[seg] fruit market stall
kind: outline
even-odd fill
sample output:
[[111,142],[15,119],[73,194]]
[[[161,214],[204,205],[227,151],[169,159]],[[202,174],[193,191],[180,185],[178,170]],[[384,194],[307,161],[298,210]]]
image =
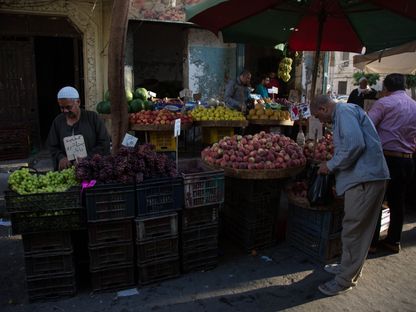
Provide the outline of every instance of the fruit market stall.
[[178,276],[182,273],[212,269],[218,264],[218,216],[224,200],[224,174],[222,169],[213,169],[203,164],[200,159],[181,160],[178,171],[175,162],[162,153],[157,153],[152,145],[143,144],[133,148],[123,147],[114,155],[102,156],[98,155],[79,161],[75,168],[41,174],[26,168],[13,172],[9,179],[10,190],[6,195],[6,206],[11,215],[13,234],[21,234],[24,247],[28,296],[31,301],[53,299],[76,295],[79,282],[76,278],[87,264],[87,272],[80,277],[94,292],[109,291],[126,288],[135,285],[142,286]]
[[245,128],[248,124],[247,120],[241,112],[228,108],[222,105],[217,105],[219,106],[205,108],[204,106],[200,106],[191,111],[191,115],[193,119],[195,127],[202,127],[202,143],[206,145],[218,142],[222,138],[226,136],[232,136],[234,133],[234,128]]
[[173,135],[174,125],[176,119],[181,119],[181,130],[185,131],[191,128],[192,124],[192,117],[180,112],[173,112],[166,109],[152,111],[148,110],[130,114],[129,123],[130,121],[130,129],[134,131],[143,132],[145,142],[155,145],[157,151],[176,151],[176,141]]
[[201,155],[204,162],[211,166],[224,169],[225,181],[225,196],[223,218],[226,234],[245,250],[250,251],[255,250],[273,245],[276,241],[281,224],[279,219],[280,201],[280,196],[286,179],[297,174],[303,170],[306,162],[302,149],[292,140],[282,135],[262,132],[252,135],[226,137],[202,151]]

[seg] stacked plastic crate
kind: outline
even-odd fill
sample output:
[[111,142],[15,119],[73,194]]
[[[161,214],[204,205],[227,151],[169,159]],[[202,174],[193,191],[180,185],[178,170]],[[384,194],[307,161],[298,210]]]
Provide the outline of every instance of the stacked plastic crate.
[[226,177],[225,182],[225,204],[223,216],[225,232],[228,237],[239,245],[246,251],[251,252],[249,251],[265,248],[273,245],[276,241],[276,226],[280,203],[280,198],[281,180],[258,180],[242,179]]
[[73,263],[73,253],[70,232],[46,232],[27,234],[22,235],[27,283],[28,296],[31,301],[51,299],[74,295],[76,292],[76,286],[75,271]]
[[49,193],[21,195],[11,192],[6,192],[6,206],[11,215],[13,234],[22,234],[28,296],[30,301],[52,299],[75,295],[76,288],[75,268],[73,262],[73,248],[71,240],[71,230],[79,230],[85,221],[85,215],[81,205],[79,189],[75,189],[70,191],[58,193]]
[[93,291],[103,291],[119,289],[135,284],[134,246],[133,237],[133,220],[135,213],[135,192],[134,185],[118,185],[99,185],[86,190],[85,197],[87,211],[88,245],[90,264],[91,283]]
[[334,203],[329,206],[319,206],[314,208],[308,207],[303,207],[298,204],[289,203],[287,236],[290,244],[316,259],[323,262],[331,262],[335,260],[340,256],[342,251],[341,236],[343,213],[343,206],[342,201],[338,203]]
[[179,265],[179,252],[178,247],[179,243],[178,230],[178,212],[183,208],[183,182],[181,178],[160,178],[146,181],[140,184],[136,185],[137,212],[136,225],[136,243],[137,251],[138,285],[146,285],[155,282],[175,277],[180,274]]
[[206,166],[200,160],[194,159],[180,162],[180,169],[184,182],[184,187],[185,205],[182,212],[181,223],[181,262],[183,272],[200,271],[210,270],[218,265],[218,243],[219,221],[219,212],[223,204],[224,198],[224,172],[221,170],[214,170]]

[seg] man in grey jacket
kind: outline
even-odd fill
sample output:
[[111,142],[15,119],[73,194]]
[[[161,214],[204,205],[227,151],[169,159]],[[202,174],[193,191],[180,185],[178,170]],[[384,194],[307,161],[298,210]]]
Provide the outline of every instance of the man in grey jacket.
[[336,178],[336,193],[345,196],[341,238],[342,242],[342,254],[340,264],[333,264],[325,266],[326,271],[335,274],[335,278],[319,286],[319,290],[326,295],[336,295],[352,289],[356,284],[360,276],[371,242],[376,226],[386,187],[386,182],[389,178],[389,173],[378,134],[372,122],[367,115],[358,105],[335,103],[330,97],[322,95],[317,97],[311,105],[311,113],[322,122],[331,122],[333,126],[334,154],[332,159],[321,164],[318,173],[323,174],[334,173]]
[[225,91],[224,100],[226,105],[230,108],[238,110],[245,112],[247,107],[247,101],[249,98],[250,91],[249,89],[251,77],[251,73],[247,70],[243,70],[237,79],[229,81],[226,87]]

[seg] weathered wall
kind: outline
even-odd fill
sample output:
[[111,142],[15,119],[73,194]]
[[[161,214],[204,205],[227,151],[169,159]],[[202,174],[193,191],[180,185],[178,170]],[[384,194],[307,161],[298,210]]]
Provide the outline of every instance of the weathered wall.
[[188,61],[187,63],[189,76],[188,79],[188,87],[195,93],[202,93],[203,100],[213,97],[222,99],[227,81],[236,77],[236,44],[224,44],[221,38],[218,38],[209,31],[197,29],[189,29],[188,36]]
[[48,2],[32,0],[6,0],[0,2],[0,11],[10,13],[33,14],[45,14],[52,15],[67,16],[83,34],[84,83],[85,87],[85,105],[87,109],[95,110],[95,104],[102,99],[104,87],[106,86],[107,68],[107,57],[108,37],[112,4],[112,0],[90,1],[73,0],[73,1],[60,0]]

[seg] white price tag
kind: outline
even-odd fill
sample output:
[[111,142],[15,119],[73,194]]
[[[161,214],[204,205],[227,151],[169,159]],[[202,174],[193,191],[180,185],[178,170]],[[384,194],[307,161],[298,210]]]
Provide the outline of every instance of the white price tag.
[[175,120],[174,131],[174,137],[176,137],[180,135],[181,129],[181,120],[180,118]]
[[63,140],[68,160],[74,160],[78,158],[83,158],[87,157],[87,153],[84,139],[82,135],[75,135],[73,136],[65,137]]
[[138,138],[127,133],[126,133],[123,139],[122,144],[123,146],[130,147],[134,147],[136,144],[138,140]]
[[179,96],[182,98],[186,97],[191,98],[193,94],[193,92],[191,90],[187,89],[183,89],[183,90],[179,92]]
[[268,88],[268,93],[271,94],[278,94],[278,88],[277,87],[273,87],[269,89]]
[[156,97],[157,94],[155,92],[149,91],[148,92],[148,97]]

